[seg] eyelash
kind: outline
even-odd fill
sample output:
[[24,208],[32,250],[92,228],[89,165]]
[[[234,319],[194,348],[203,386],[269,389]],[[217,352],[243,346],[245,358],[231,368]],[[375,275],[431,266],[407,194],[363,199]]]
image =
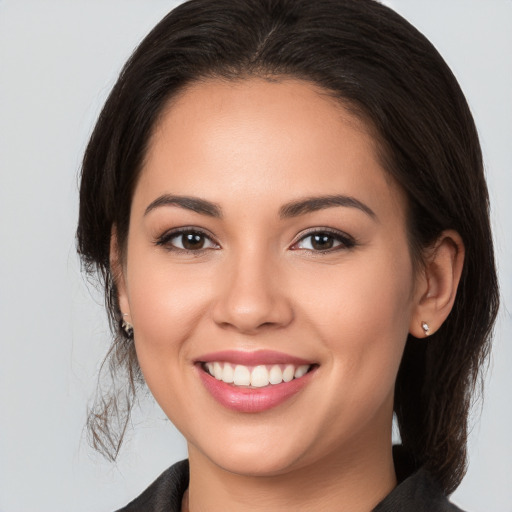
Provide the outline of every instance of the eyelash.
[[[162,235],[155,241],[155,245],[163,247],[169,251],[191,254],[196,256],[208,250],[219,248],[219,244],[216,243],[210,235],[200,229],[187,227],[172,230]],[[325,254],[342,250],[350,249],[356,246],[357,242],[350,236],[342,232],[329,228],[317,228],[302,234],[300,238],[290,246],[291,250],[306,250],[316,254]],[[187,234],[192,235],[198,235],[210,241],[215,247],[201,248],[192,250],[174,246],[171,242],[174,239]],[[325,235],[330,238],[339,243],[339,245],[323,250],[318,250],[296,247],[300,243],[315,235]]]
[[[292,244],[291,248],[294,250],[307,250],[317,254],[326,254],[337,251],[351,249],[357,245],[356,240],[352,237],[340,231],[329,228],[315,228],[303,234],[298,240]],[[339,242],[339,245],[325,250],[316,250],[300,248],[293,248],[298,245],[298,244],[315,235],[325,235],[335,241]]]
[[174,239],[187,234],[194,235],[198,235],[204,238],[219,247],[210,235],[200,229],[187,227],[175,229],[165,233],[155,241],[156,246],[161,246],[170,251],[178,252],[187,254],[191,254],[196,256],[207,250],[212,248],[203,248],[192,250],[174,246],[171,242]]

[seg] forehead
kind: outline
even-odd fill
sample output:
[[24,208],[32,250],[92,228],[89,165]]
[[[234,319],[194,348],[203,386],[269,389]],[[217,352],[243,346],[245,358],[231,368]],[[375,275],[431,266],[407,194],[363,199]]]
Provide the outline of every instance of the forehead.
[[324,90],[304,81],[289,79],[270,81],[258,78],[234,81],[211,80],[193,84],[171,100],[162,113],[151,137],[138,188],[141,187],[148,195],[159,193],[192,194],[205,197],[218,202],[230,195],[259,198],[270,195],[287,197],[333,193],[357,192],[364,199],[378,198],[384,191],[395,196],[399,191],[380,164],[376,141],[364,123]]
[[[367,145],[373,156],[377,153],[375,139],[370,134],[369,127],[328,91],[308,82],[292,78],[266,79],[257,77],[230,81],[212,79],[191,84],[169,101],[161,114],[150,139],[149,151],[178,137],[192,141],[197,149],[207,150],[219,142],[231,143],[234,139],[243,144],[240,149],[246,151],[250,149],[250,143],[266,143],[268,150],[264,153],[270,156],[277,143],[286,140],[300,142],[307,139],[304,150],[311,150],[318,146],[340,145],[348,158],[350,146],[354,147],[354,142]],[[346,127],[343,139],[337,137],[342,126]],[[299,147],[293,147],[295,155]],[[281,146],[283,152],[287,146]]]

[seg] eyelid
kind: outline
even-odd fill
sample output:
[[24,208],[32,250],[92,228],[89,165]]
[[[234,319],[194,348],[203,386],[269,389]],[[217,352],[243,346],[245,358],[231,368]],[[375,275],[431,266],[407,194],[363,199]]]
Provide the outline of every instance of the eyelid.
[[[168,230],[154,240],[154,244],[166,248],[170,251],[199,254],[208,250],[221,248],[214,235],[205,229],[194,226],[181,226],[183,227],[173,228]],[[306,230],[298,235],[290,247],[291,250],[305,250],[319,254],[337,251],[338,250],[349,249],[357,245],[357,241],[350,235],[342,231],[336,229],[325,227],[314,227]],[[168,244],[172,239],[184,233],[191,233],[200,234],[206,238],[217,247],[211,248],[211,247],[192,250],[184,249]],[[294,248],[298,243],[315,234],[328,234],[341,243],[340,245],[326,250],[315,250],[299,248]]]
[[[308,250],[319,254],[337,251],[338,250],[349,249],[357,245],[357,241],[350,235],[342,231],[336,229],[325,227],[316,227],[308,229],[304,232],[300,233],[290,247],[293,250]],[[298,243],[315,234],[326,234],[330,235],[341,243],[340,245],[330,249],[324,250],[311,251],[310,249],[294,248]]]
[[[184,227],[173,228],[166,231],[154,240],[154,244],[166,248],[170,251],[185,253],[191,253],[196,254],[213,249],[219,249],[220,245],[212,234],[205,229],[194,226],[182,226]],[[168,244],[172,239],[184,233],[190,233],[199,234],[203,236],[216,246],[215,248],[204,248],[193,250],[184,249]]]

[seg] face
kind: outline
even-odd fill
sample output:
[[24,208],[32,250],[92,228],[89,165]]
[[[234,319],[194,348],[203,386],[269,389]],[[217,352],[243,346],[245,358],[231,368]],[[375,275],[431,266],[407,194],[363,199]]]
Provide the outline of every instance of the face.
[[133,324],[137,355],[148,386],[163,410],[187,438],[190,452],[234,473],[267,475],[284,473],[335,457],[338,461],[361,456],[383,444],[389,450],[394,384],[415,306],[415,279],[407,242],[404,196],[379,164],[374,143],[365,126],[325,93],[302,81],[252,79],[231,83],[216,81],[191,86],[167,108],[154,132],[133,198],[127,246],[119,288],[121,308]]

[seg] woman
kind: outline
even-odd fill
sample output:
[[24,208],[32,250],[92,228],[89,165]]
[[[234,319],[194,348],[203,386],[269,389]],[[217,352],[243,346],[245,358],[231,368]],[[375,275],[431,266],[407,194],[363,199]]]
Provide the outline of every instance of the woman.
[[[465,469],[468,410],[474,385],[486,355],[498,301],[486,187],[476,129],[462,93],[446,64],[428,41],[396,13],[371,0],[303,0],[192,0],[176,8],[146,37],[126,65],[103,110],[84,157],[78,232],[79,251],[88,268],[101,274],[115,337],[109,357],[111,366],[128,370],[129,405],[142,378],[166,414],[187,438],[189,459],[167,470],[148,490],[123,510],[457,510],[445,497],[459,485]],[[104,398],[90,420],[96,446],[114,457],[120,442],[107,423],[118,403]],[[403,446],[391,450],[392,413],[396,414]]]

